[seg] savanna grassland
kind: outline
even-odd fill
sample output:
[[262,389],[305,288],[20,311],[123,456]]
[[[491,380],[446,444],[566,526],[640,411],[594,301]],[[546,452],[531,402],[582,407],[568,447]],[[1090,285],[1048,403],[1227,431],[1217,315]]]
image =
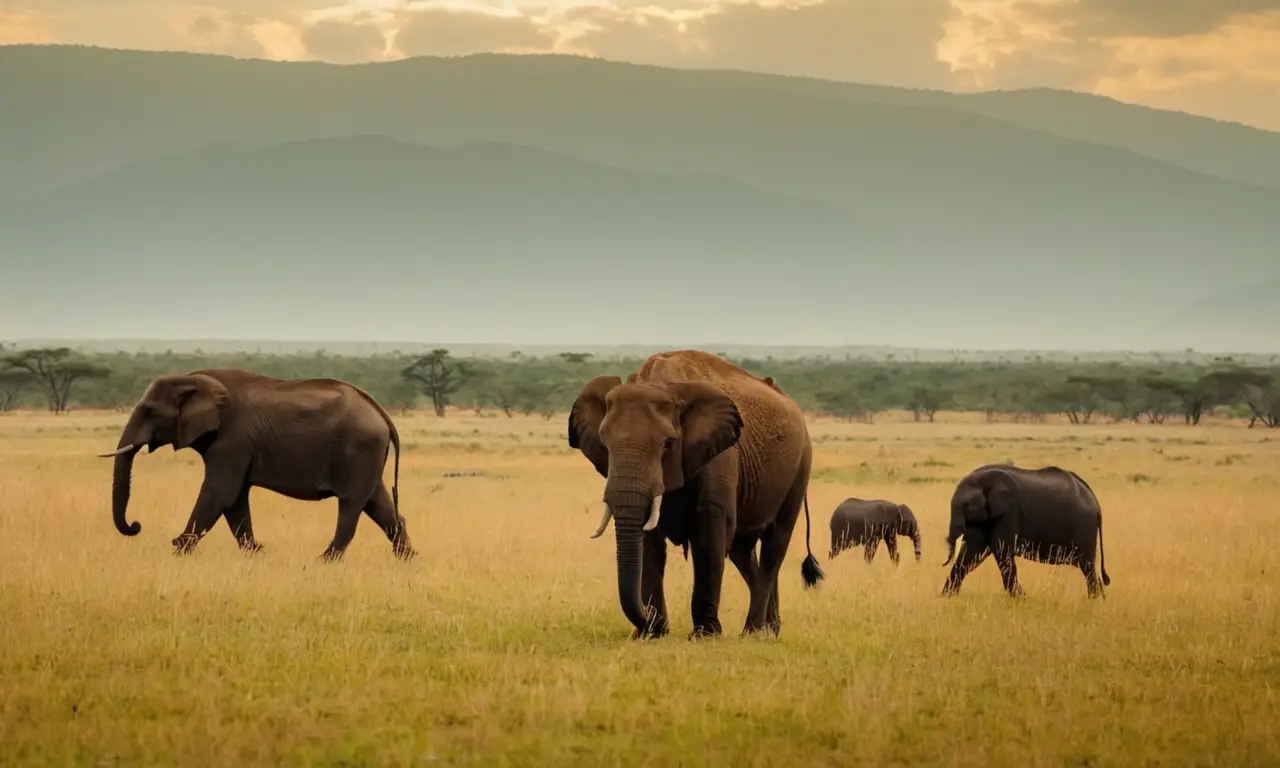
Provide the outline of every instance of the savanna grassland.
[[[983,423],[980,416],[941,414],[934,425],[887,413],[874,424],[813,420],[812,543],[828,577],[813,591],[802,590],[803,517],[792,541],[780,588],[782,637],[740,638],[748,589],[726,563],[721,638],[687,643],[692,566],[673,549],[666,569],[673,635],[636,644],[616,602],[612,531],[592,542],[603,481],[564,440],[564,420],[465,414],[396,416],[406,448],[401,468],[401,506],[420,557],[408,564],[395,561],[386,538],[365,518],[343,563],[324,567],[316,559],[334,532],[336,503],[299,503],[256,489],[251,499],[261,554],[242,557],[221,520],[188,559],[174,558],[169,543],[185,523],[202,476],[197,455],[164,450],[137,460],[130,516],[144,526],[136,539],[117,535],[109,519],[110,462],[93,456],[114,446],[124,413],[76,412],[61,416],[9,414],[0,424],[0,762],[33,765],[764,765],[1274,765],[1280,758],[1280,595],[1279,435],[1235,422],[1184,426]],[[1011,602],[990,559],[969,577],[957,599],[941,599],[947,505],[954,481],[979,463],[1004,460],[1067,465],[1090,481],[1103,503],[1106,565],[1112,579],[1106,600],[1088,601],[1079,570],[1018,561],[1026,598]],[[855,550],[827,562],[830,510],[848,495],[889,497],[913,506],[924,529],[924,560],[891,565],[883,548],[869,567]]]

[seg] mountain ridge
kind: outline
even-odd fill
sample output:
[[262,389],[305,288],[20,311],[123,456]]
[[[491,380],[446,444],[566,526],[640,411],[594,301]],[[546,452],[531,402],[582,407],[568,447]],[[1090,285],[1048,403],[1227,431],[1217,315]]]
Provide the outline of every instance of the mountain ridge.
[[[1072,138],[953,107],[907,103],[921,95],[870,85],[873,100],[818,96],[801,91],[845,88],[828,80],[789,90],[759,84],[787,79],[638,66],[576,57],[480,55],[349,66],[245,60],[200,54],[125,53],[88,49],[66,58],[43,50],[26,78],[0,64],[0,101],[17,106],[13,130],[0,137],[0,165],[11,184],[28,186],[23,203],[9,201],[1,242],[29,269],[41,258],[81,258],[83,274],[116,279],[86,254],[100,245],[106,259],[158,260],[162,250],[186,250],[241,265],[292,263],[300,270],[343,264],[342,251],[398,254],[395,268],[406,274],[427,275],[414,249],[430,251],[434,270],[457,279],[477,263],[496,275],[519,275],[534,290],[554,290],[526,261],[560,255],[547,274],[595,262],[594,291],[628,259],[644,258],[713,281],[712,257],[740,262],[727,280],[746,296],[764,296],[744,275],[766,281],[774,258],[789,265],[788,296],[776,299],[792,333],[836,334],[829,324],[848,326],[844,339],[969,347],[1001,333],[1015,346],[1078,345],[1092,332],[1127,346],[1180,309],[1251,274],[1266,278],[1279,272],[1280,192],[1216,176],[1123,147]],[[718,298],[686,311],[722,330],[735,305]],[[415,178],[399,165],[423,162],[449,183]],[[753,317],[745,321],[760,334],[783,333]],[[548,306],[507,292],[514,308]],[[312,160],[290,160],[310,140]]]

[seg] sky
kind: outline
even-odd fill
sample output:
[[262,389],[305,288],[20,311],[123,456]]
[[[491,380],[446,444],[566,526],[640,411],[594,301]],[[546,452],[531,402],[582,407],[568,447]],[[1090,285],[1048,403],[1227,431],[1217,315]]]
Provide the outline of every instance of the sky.
[[741,69],[878,84],[957,91],[1050,87],[1094,93],[1133,103],[1184,111],[1280,131],[1280,0],[735,0],[0,0],[0,43],[70,43],[123,48],[209,52],[246,57],[355,63],[424,55],[458,55],[481,52],[564,52],[663,66]]

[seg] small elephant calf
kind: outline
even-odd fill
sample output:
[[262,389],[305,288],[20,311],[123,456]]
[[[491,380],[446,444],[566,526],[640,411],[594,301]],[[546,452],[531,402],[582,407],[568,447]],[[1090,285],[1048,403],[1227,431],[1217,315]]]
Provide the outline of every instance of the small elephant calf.
[[897,535],[909,537],[913,541],[915,560],[921,560],[921,539],[918,522],[912,510],[906,505],[880,499],[868,500],[850,497],[836,507],[830,520],[831,538],[830,560],[846,549],[859,545],[864,545],[864,560],[868,563],[872,562],[881,538],[885,541],[886,548],[894,565],[899,563],[896,542]]

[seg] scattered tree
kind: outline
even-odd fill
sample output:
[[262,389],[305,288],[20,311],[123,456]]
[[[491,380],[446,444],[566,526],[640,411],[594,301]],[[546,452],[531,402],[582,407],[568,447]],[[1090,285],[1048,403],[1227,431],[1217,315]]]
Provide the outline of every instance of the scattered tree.
[[443,417],[450,402],[450,396],[459,390],[466,380],[466,367],[464,363],[452,360],[447,349],[435,349],[429,354],[419,357],[402,370],[401,374],[404,378],[417,384],[423,394],[431,400],[434,412],[439,417]]
[[57,415],[67,410],[73,386],[81,379],[108,378],[110,370],[102,366],[75,357],[71,349],[63,347],[24,350],[10,355],[4,359],[4,366],[7,371],[25,373],[32,384],[41,390],[46,398],[50,411]]

